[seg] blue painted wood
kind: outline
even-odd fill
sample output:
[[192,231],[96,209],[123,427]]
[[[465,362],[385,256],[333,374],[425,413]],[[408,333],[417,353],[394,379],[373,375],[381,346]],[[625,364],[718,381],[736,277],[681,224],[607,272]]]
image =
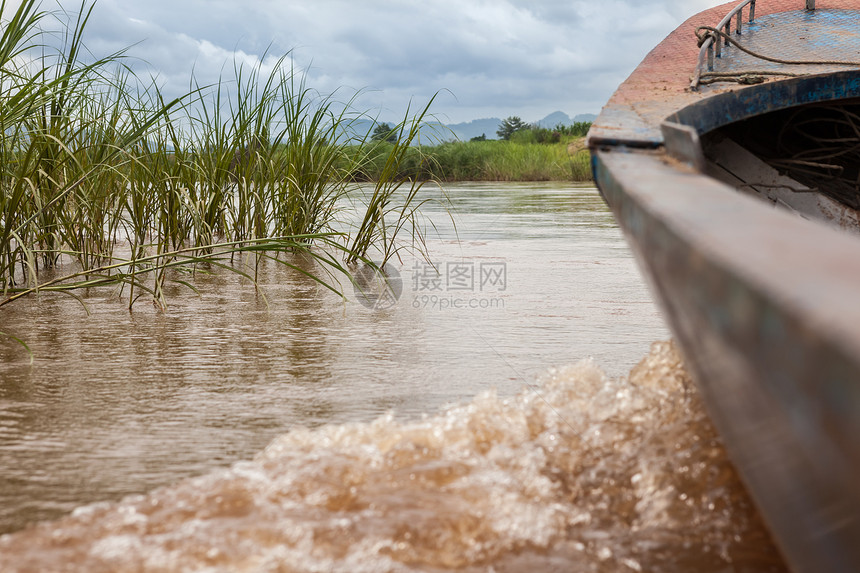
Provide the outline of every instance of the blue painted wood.
[[793,569],[799,572],[860,571],[860,363],[860,305],[852,303],[860,296],[860,240],[767,206],[699,173],[667,163],[654,153],[595,151],[593,162],[599,187],[632,245],[697,382],[717,428]]
[[[805,573],[860,570],[860,239],[773,209],[699,173],[701,162],[695,136],[766,113],[812,103],[860,98],[860,69],[841,66],[787,66],[750,59],[734,46],[723,48],[716,70],[738,72],[756,68],[807,74],[796,78],[771,80],[759,85],[714,84],[697,92],[678,90],[682,58],[673,58],[682,45],[677,30],[642,63],[601,114],[589,136],[595,180],[638,257],[729,451],[794,571]],[[743,30],[743,41],[779,57],[798,59],[860,59],[860,6],[845,8],[770,13]],[[671,142],[659,130],[665,120],[688,128],[667,129]],[[667,160],[666,146],[691,165]]]
[[787,79],[776,82],[770,82],[729,92],[718,93],[702,99],[669,115],[666,120],[694,127],[701,135],[732,123],[774,111],[807,104],[860,97],[860,70],[851,70],[841,72]]

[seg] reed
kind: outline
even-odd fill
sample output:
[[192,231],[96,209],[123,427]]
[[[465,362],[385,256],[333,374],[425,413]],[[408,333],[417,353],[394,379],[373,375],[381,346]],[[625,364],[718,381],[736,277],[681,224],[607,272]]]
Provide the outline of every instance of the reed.
[[[373,151],[386,150],[379,156],[384,157],[372,190],[366,201],[364,215],[351,241],[347,263],[353,263],[367,258],[372,248],[376,247],[381,260],[380,268],[403,246],[422,248],[424,241],[417,213],[425,201],[418,199],[420,190],[428,178],[415,173],[410,176],[410,171],[417,171],[414,166],[416,158],[421,165],[421,148],[412,145],[419,139],[421,126],[435,97],[416,116],[410,117],[409,110],[403,121],[394,128],[397,137],[396,141],[382,148],[376,147]],[[398,244],[397,239],[404,231],[410,233],[411,241],[404,245]],[[376,153],[366,157],[376,160]]]
[[[0,186],[0,307],[39,291],[71,294],[80,289],[117,284],[127,293],[130,308],[144,294],[165,306],[164,284],[170,280],[194,286],[174,273],[177,268],[222,267],[255,278],[239,260],[273,258],[335,289],[332,273],[350,276],[346,265],[380,252],[386,260],[400,249],[400,237],[408,228],[415,246],[419,183],[403,180],[402,172],[420,132],[428,107],[399,125],[400,139],[381,154],[367,136],[348,136],[362,114],[352,111],[352,100],[341,102],[312,90],[284,56],[264,75],[262,63],[254,67],[234,64],[231,75],[204,87],[192,76],[186,96],[168,102],[155,81],[143,82],[123,64],[123,51],[95,61],[82,61],[84,32],[95,5],[85,1],[76,17],[68,22],[62,49],[42,48],[42,56],[25,66],[21,57],[41,45],[40,24],[45,17],[35,0],[24,1],[4,28],[0,44],[0,126],[2,135]],[[355,174],[366,170],[371,157],[384,165],[369,197],[355,182]],[[292,266],[286,253],[304,253],[317,263],[318,272]],[[43,270],[54,267],[64,271],[43,280]],[[345,205],[356,209],[352,216],[338,216]]]

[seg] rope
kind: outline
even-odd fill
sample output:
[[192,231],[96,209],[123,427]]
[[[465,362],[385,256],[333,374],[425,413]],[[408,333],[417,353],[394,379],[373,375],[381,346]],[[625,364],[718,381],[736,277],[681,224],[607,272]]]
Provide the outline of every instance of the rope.
[[785,72],[757,70],[746,70],[748,71],[728,72],[707,72],[700,74],[698,84],[703,85],[707,85],[718,82],[733,81],[741,84],[748,85],[759,84],[765,81],[765,76],[799,77],[804,74]]
[[755,191],[757,188],[761,188],[779,190],[786,189],[796,193],[816,193],[820,191],[816,188],[802,187],[804,188],[795,187],[785,184],[773,184],[757,182],[753,182],[737,186],[738,189],[743,189],[748,188]]
[[768,164],[809,187],[814,187],[833,199],[856,209],[860,207],[860,109],[857,105],[828,104],[796,110],[782,120],[783,127],[775,139],[771,158],[764,158]]
[[[732,44],[742,51],[758,59],[785,65],[831,65],[860,66],[860,61],[818,60],[789,60],[773,57],[758,53],[744,46],[722,30],[709,26],[700,26],[695,31],[700,49],[709,38],[716,42],[718,37],[724,38],[727,47]],[[744,84],[762,83],[766,75],[798,77],[804,74],[771,71],[744,71],[740,72],[709,72],[703,73],[698,77],[706,80],[699,79],[698,84],[705,85],[721,81],[733,81]]]

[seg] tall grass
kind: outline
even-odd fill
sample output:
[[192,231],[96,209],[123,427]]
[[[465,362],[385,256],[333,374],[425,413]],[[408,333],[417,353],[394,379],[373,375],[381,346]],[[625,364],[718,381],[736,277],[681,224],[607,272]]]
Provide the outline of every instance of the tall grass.
[[[387,152],[379,155],[384,158],[379,172],[375,178],[375,184],[367,202],[367,209],[351,243],[347,261],[353,263],[367,256],[373,247],[379,247],[383,267],[399,249],[397,238],[407,226],[413,231],[409,245],[424,242],[415,223],[418,209],[424,203],[416,199],[427,177],[407,177],[408,168],[412,170],[416,157],[421,164],[421,148],[412,146],[420,134],[421,119],[427,114],[434,97],[415,118],[406,117],[395,129],[397,136],[396,142],[387,144]],[[374,153],[380,148],[373,147]],[[375,155],[368,156],[378,159]]]
[[[351,127],[361,116],[350,104],[312,91],[284,57],[265,75],[262,67],[233,66],[232,75],[205,87],[192,78],[188,95],[168,102],[155,81],[143,82],[123,64],[123,52],[84,62],[84,31],[95,4],[83,2],[75,19],[65,22],[65,42],[56,50],[41,44],[40,24],[47,16],[34,0],[26,0],[5,25],[0,44],[0,130],[2,134],[0,190],[0,307],[40,290],[73,293],[80,288],[113,284],[126,289],[130,307],[144,294],[164,306],[164,283],[170,279],[194,287],[173,271],[205,265],[226,267],[254,278],[236,259],[269,257],[293,267],[333,289],[329,273],[349,274],[347,264],[361,261],[378,250],[386,260],[401,247],[397,237],[407,229],[414,242],[419,184],[410,184],[404,194],[401,173],[411,143],[417,136],[428,108],[403,121],[399,141],[389,148],[374,192],[365,201],[353,200],[359,225],[351,228],[337,215],[341,199],[358,192],[353,180],[376,157],[367,136],[350,138]],[[305,253],[318,262],[318,272],[291,263],[293,253]],[[43,272],[56,267],[49,279]]]

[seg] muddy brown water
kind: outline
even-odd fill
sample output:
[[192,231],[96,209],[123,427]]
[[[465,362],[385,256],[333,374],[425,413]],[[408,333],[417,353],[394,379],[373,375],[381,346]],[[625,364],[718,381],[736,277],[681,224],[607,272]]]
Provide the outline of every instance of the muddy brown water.
[[197,277],[198,295],[176,287],[164,313],[142,302],[130,314],[111,290],[86,293],[87,311],[72,299],[43,295],[0,310],[2,330],[27,341],[36,357],[32,366],[21,347],[6,339],[0,342],[0,522],[1,571],[521,571],[783,571],[783,565],[706,416],[696,392],[653,304],[621,235],[595,189],[544,184],[474,184],[448,187],[454,223],[437,203],[427,207],[438,228],[427,234],[431,265],[409,255],[394,263],[401,280],[397,299],[376,300],[378,308],[369,310],[353,293],[346,302],[297,273],[270,264],[260,267],[260,290],[227,272]]

